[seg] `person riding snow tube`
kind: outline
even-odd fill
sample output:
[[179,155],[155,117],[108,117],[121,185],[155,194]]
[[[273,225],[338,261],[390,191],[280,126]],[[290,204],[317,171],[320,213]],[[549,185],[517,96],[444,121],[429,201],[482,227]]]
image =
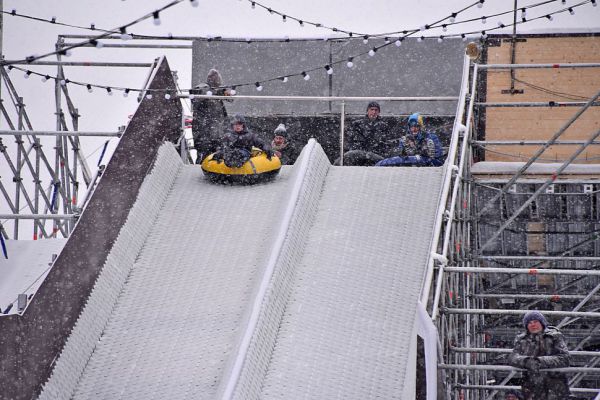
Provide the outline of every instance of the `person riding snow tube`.
[[279,172],[281,168],[281,160],[275,155],[268,157],[267,153],[257,148],[253,148],[249,158],[244,154],[238,154],[240,149],[233,149],[233,151],[224,153],[217,152],[210,155],[203,160],[201,167],[206,177],[213,182],[250,184],[267,181],[274,178]]

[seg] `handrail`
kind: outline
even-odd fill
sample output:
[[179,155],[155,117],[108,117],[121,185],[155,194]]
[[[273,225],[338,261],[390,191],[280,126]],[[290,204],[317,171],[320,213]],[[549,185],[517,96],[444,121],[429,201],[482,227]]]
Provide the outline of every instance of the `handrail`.
[[438,211],[436,217],[434,225],[434,234],[428,259],[428,265],[420,299],[421,303],[426,307],[428,300],[433,277],[434,254],[437,248],[441,232],[442,223],[445,212],[447,198],[450,188],[450,183],[452,175],[451,171],[455,168],[455,161],[460,133],[463,129],[462,121],[464,116],[466,99],[468,91],[468,80],[470,61],[465,54],[463,64],[463,71],[460,94],[453,129],[448,155],[445,165],[445,170],[444,181],[441,192]]

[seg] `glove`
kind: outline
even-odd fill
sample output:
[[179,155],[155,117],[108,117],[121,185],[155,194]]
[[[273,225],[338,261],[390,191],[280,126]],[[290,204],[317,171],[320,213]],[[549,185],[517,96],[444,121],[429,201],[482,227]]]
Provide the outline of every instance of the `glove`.
[[532,357],[528,358],[527,358],[524,364],[525,368],[530,371],[534,372],[538,372],[540,368],[540,364],[541,364],[539,359]]
[[266,150],[265,153],[268,160],[270,161],[273,155],[273,151],[271,150]]

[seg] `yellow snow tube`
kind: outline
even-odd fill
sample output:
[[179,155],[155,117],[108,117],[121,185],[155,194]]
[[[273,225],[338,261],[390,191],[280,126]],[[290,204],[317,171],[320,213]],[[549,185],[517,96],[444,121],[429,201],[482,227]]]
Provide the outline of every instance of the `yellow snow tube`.
[[205,175],[209,180],[217,182],[225,182],[249,184],[266,181],[274,178],[279,172],[281,168],[281,161],[277,156],[273,155],[269,161],[265,153],[258,149],[253,148],[251,158],[239,168],[228,167],[223,161],[217,161],[213,160],[213,153],[205,158],[202,162],[201,167]]

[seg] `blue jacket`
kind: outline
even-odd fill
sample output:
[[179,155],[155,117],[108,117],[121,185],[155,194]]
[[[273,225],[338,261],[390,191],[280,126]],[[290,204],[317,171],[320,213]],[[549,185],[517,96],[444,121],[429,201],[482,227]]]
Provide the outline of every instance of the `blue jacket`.
[[443,150],[441,142],[436,134],[429,132],[420,131],[416,136],[409,133],[401,138],[397,152],[398,156],[382,160],[375,165],[379,166],[439,166],[443,165]]

